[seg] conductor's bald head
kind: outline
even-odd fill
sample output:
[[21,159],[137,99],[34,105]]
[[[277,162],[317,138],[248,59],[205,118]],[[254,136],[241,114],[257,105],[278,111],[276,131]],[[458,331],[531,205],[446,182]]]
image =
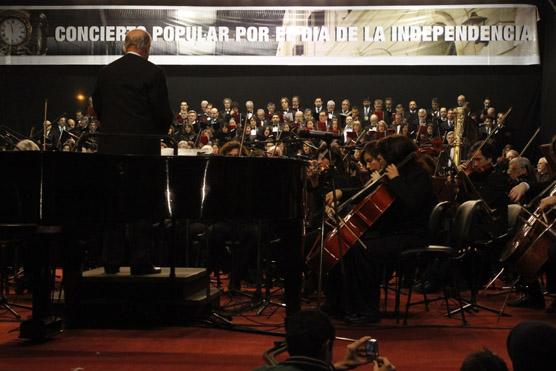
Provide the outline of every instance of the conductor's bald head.
[[151,42],[151,38],[150,34],[146,31],[141,29],[136,29],[129,31],[126,35],[124,43],[124,53],[132,52],[140,54],[143,58],[148,59]]

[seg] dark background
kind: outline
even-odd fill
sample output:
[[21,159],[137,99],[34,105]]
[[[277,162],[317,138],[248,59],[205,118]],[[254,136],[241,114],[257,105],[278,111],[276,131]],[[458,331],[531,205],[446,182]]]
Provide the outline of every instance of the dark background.
[[[553,120],[556,114],[555,73],[556,59],[554,49],[556,44],[555,9],[548,0],[519,2],[537,5],[540,13],[539,32],[542,65],[528,66],[289,66],[162,66],[167,75],[171,103],[176,109],[180,100],[187,100],[192,108],[197,109],[201,100],[206,99],[221,107],[222,98],[229,96],[241,104],[248,99],[254,100],[257,107],[264,107],[269,100],[278,103],[281,96],[299,95],[303,106],[311,106],[314,96],[322,96],[324,100],[333,99],[338,103],[343,97],[351,98],[352,104],[361,105],[361,99],[366,96],[373,98],[392,96],[395,102],[406,105],[410,99],[416,99],[420,107],[429,107],[431,97],[438,96],[442,105],[454,106],[458,94],[464,94],[476,110],[480,108],[484,96],[490,96],[498,109],[504,111],[513,105],[509,123],[513,132],[513,141],[519,151],[537,127],[543,125],[537,143],[546,143],[556,131],[556,124]],[[42,122],[44,99],[48,98],[48,118],[52,120],[66,112],[71,115],[82,107],[75,99],[76,93],[91,94],[99,66],[0,66],[0,122],[28,135],[32,126],[39,127]],[[381,1],[272,1],[268,0],[248,1],[166,1],[162,2],[144,1],[75,1],[21,1],[17,5],[171,5],[257,6],[336,5],[407,5],[462,4],[458,1],[403,1],[399,0]],[[475,0],[471,4],[513,3],[511,1]]]

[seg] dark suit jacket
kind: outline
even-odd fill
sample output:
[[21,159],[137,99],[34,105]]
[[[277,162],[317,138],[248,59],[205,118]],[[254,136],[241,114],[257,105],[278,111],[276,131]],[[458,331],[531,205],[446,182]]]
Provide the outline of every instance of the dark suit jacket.
[[62,134],[61,129],[58,123],[54,123],[51,127],[50,131],[48,131],[46,140],[48,148],[52,150],[53,149],[59,149],[61,136]]
[[93,95],[94,108],[101,123],[102,132],[109,134],[136,134],[127,136],[102,137],[99,143],[99,151],[111,153],[146,153],[151,154],[160,153],[159,139],[153,138],[142,138],[135,136],[152,134],[165,135],[173,118],[168,99],[168,94],[165,75],[161,69],[152,63],[136,55],[129,53],[101,69],[99,74]]
[[321,105],[320,110],[319,112],[316,111],[316,107],[314,106],[313,105],[312,112],[312,113],[314,120],[318,120],[319,115],[320,111],[324,111],[326,112],[326,107],[322,106]]

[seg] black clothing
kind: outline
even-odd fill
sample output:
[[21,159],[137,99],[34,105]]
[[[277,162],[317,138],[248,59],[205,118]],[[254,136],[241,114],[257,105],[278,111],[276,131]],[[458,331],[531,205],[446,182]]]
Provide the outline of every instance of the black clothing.
[[507,144],[512,143],[512,135],[507,125],[503,125],[498,128],[496,133],[491,137],[493,144],[493,150],[496,156],[501,154],[503,149]]
[[326,113],[326,107],[322,107],[322,106],[317,108],[315,105],[312,110],[313,119],[316,121],[317,121],[319,117],[319,113],[322,111],[325,111]]
[[265,366],[255,369],[257,371],[324,371],[334,371],[335,369],[333,365],[317,359],[307,357],[297,356],[292,356],[275,366]]
[[544,322],[536,321],[525,321],[515,326],[510,332],[507,339],[507,349],[515,371],[538,370],[549,370],[554,368],[554,354],[556,351],[556,328],[552,325]]
[[439,128],[441,133],[443,136],[446,135],[447,132],[455,130],[454,129],[455,125],[455,121],[441,120],[439,120],[438,123]]
[[160,154],[160,138],[141,138],[135,135],[147,135],[152,134],[165,135],[174,117],[168,101],[168,94],[165,75],[161,69],[138,55],[129,53],[101,69],[99,74],[93,95],[94,108],[101,123],[102,132],[108,134],[132,134],[128,136],[119,135],[104,137],[99,142],[99,152],[112,153],[155,154]]
[[[510,188],[509,177],[497,167],[492,167],[481,173],[475,172],[468,176],[477,192],[490,208],[495,210],[492,215],[484,214],[485,220],[479,226],[477,240],[503,235],[507,230],[507,208],[509,203],[508,194]],[[463,202],[474,198],[471,190],[466,190],[462,187],[458,196],[458,201]]]
[[415,111],[407,111],[405,115],[405,117],[410,129],[410,131],[418,125],[419,121],[418,114],[417,110]]
[[209,118],[207,122],[207,128],[212,128],[213,132],[216,133],[220,130],[224,123],[224,121],[223,121],[218,118],[212,119],[214,118]]
[[59,125],[60,124],[54,123],[56,124],[52,124],[51,129],[47,131],[46,140],[47,148],[50,150],[58,150],[60,146],[60,142],[62,134],[62,131]]
[[[222,268],[225,262],[225,257],[231,255],[230,287],[239,290],[240,286],[241,280],[247,278],[246,276],[250,261],[256,257],[257,249],[257,243],[260,231],[257,224],[222,222],[213,224],[209,229],[209,238],[208,267],[209,271],[214,271],[217,269]],[[231,242],[230,251],[226,252],[226,241]]]
[[[420,247],[427,244],[427,226],[434,199],[431,176],[415,162],[411,162],[399,170],[401,175],[386,183],[386,190],[395,197],[395,201],[390,207],[380,218],[361,238],[367,249],[358,244],[354,245],[348,250],[343,259],[329,274],[326,291],[327,297],[327,304],[335,308],[339,308],[349,314],[372,315],[378,313],[380,294],[380,287],[384,266],[397,260],[400,253],[407,249]],[[344,278],[341,274],[342,264],[344,269]]]
[[[161,69],[138,55],[129,53],[101,69],[93,95],[94,108],[101,125],[104,134],[115,134],[98,138],[99,152],[117,154],[160,154],[160,137],[145,137],[141,135],[165,135],[174,117],[170,108],[165,75]],[[121,265],[123,261],[123,249],[126,244],[133,246],[131,264],[132,270],[136,267],[150,266],[149,259],[149,251],[153,241],[152,221],[143,220],[132,223],[106,226],[103,232],[104,240],[104,260],[107,268]]]
[[464,144],[463,153],[467,153],[472,145],[478,141],[480,136],[478,124],[469,116],[465,116],[463,124],[463,132]]

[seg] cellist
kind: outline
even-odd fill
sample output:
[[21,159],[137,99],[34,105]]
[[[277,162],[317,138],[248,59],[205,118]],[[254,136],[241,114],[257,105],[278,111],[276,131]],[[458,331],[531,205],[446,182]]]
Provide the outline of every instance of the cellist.
[[[509,306],[516,307],[521,307],[537,309],[543,309],[546,305],[539,281],[536,279],[520,289],[522,294],[516,299],[508,303]],[[556,292],[556,238],[550,231],[545,232],[554,242],[548,249],[548,260],[544,265],[541,271],[546,274],[546,291],[552,293]],[[531,190],[543,197],[539,200],[538,208],[545,213],[556,213],[556,186],[552,186],[545,195],[541,195],[541,191],[538,188],[532,187]],[[555,299],[545,308],[548,314],[556,314],[556,299]],[[554,136],[551,143],[552,153],[556,153],[556,136]],[[550,187],[550,184],[542,183],[543,188]],[[552,231],[556,232],[556,226],[552,225]]]
[[[394,202],[371,228],[365,232],[361,238],[363,244],[355,244],[347,251],[340,262],[330,271],[325,289],[326,299],[322,309],[330,314],[343,314],[347,323],[374,323],[380,321],[379,307],[380,293],[380,285],[383,267],[380,261],[395,259],[403,250],[425,246],[427,242],[427,224],[434,201],[431,173],[431,169],[415,157],[411,158],[402,168],[395,166],[417,150],[410,138],[399,135],[392,135],[378,141],[374,149],[372,145],[365,147],[363,155],[370,168],[374,170],[377,161],[384,167],[384,183],[388,192],[395,197]],[[348,197],[338,188],[336,192],[337,199]],[[331,205],[333,198],[330,193],[327,197]]]
[[485,239],[497,237],[503,234],[507,231],[507,209],[509,202],[508,197],[508,193],[510,189],[510,181],[507,174],[494,164],[495,158],[492,143],[479,141],[474,143],[469,150],[469,160],[459,166],[460,174],[457,201],[462,202],[474,199],[483,199],[492,211],[491,213],[486,213],[483,221],[479,224],[477,232],[477,239]]

